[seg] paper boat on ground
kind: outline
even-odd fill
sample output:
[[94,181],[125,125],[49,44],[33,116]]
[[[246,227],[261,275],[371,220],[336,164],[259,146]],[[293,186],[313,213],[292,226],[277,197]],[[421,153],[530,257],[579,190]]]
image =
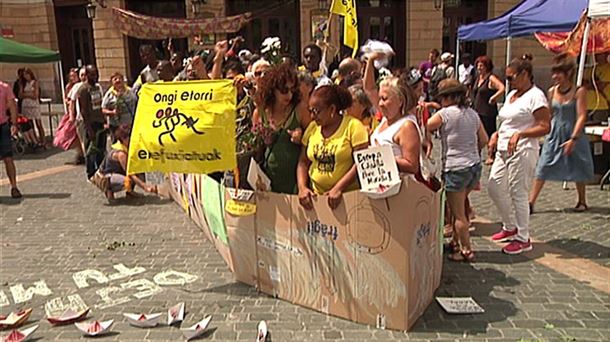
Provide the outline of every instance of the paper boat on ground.
[[262,342],[266,341],[268,330],[267,323],[263,320],[264,321],[260,321],[258,325],[257,336],[256,342]]
[[91,322],[87,322],[75,323],[75,325],[81,332],[87,336],[98,336],[106,333],[113,323],[113,320],[103,321],[101,322],[96,320]]
[[171,307],[168,311],[168,325],[171,325],[184,320],[185,312],[185,303],[183,302]]
[[36,325],[29,328],[20,330],[12,330],[10,334],[2,338],[2,342],[19,342],[24,341],[40,326]]
[[6,316],[0,315],[0,329],[8,328],[12,328],[16,327],[25,323],[30,316],[32,312],[33,308],[29,308],[18,312],[12,312]]
[[143,328],[148,328],[157,326],[163,313],[145,314],[139,314],[125,313],[123,314],[126,318],[130,325]]
[[82,320],[86,317],[90,310],[88,307],[84,309],[79,311],[75,311],[71,309],[68,309],[59,316],[51,317],[47,317],[47,320],[53,325],[59,325],[70,324]]
[[199,336],[203,334],[205,331],[211,320],[212,316],[208,314],[204,319],[192,326],[188,328],[181,329],[183,336],[187,339],[185,340],[190,340]]

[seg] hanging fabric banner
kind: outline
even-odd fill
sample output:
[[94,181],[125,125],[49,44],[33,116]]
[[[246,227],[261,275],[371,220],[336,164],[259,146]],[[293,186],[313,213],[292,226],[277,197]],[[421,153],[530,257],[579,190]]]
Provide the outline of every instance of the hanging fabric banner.
[[[555,53],[567,53],[573,56],[577,56],[580,51],[587,19],[586,12],[581,18],[575,28],[570,32],[536,33],[535,37],[546,49]],[[596,54],[610,51],[610,18],[601,18],[599,19],[592,19],[591,26],[587,48],[587,54],[592,53]]]
[[141,39],[147,39],[151,40],[173,38],[185,38],[203,34],[211,34],[234,33],[240,30],[251,18],[251,13],[246,13],[234,16],[217,18],[202,19],[166,18],[149,16],[118,8],[113,6],[113,12],[114,20],[119,30],[125,35]]

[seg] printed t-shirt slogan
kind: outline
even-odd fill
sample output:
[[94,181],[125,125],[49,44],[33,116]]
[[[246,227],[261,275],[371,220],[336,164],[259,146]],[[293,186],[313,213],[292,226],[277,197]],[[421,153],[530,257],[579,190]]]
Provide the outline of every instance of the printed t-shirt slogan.
[[131,174],[154,171],[186,173],[208,173],[236,168],[235,141],[235,126],[236,92],[231,80],[209,80],[210,81],[176,82],[146,84],[142,87],[130,141],[128,168],[127,173]]

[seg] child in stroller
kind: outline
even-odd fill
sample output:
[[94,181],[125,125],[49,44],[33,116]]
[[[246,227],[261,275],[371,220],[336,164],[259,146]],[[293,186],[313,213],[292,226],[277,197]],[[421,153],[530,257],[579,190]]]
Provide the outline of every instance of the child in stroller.
[[21,155],[25,154],[29,147],[30,151],[35,151],[39,148],[42,148],[42,145],[38,144],[34,129],[33,121],[24,116],[17,116],[17,123],[19,130],[18,135],[13,137],[13,147],[14,151],[17,155]]

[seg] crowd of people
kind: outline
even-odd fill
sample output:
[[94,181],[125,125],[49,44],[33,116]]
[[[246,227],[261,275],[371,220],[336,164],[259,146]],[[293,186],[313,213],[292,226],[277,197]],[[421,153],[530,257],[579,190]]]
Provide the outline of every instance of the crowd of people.
[[[448,235],[452,236],[450,260],[473,261],[475,257],[469,239],[470,220],[473,213],[467,194],[479,188],[483,165],[491,165],[488,191],[501,216],[502,228],[492,239],[509,242],[503,249],[504,253],[515,254],[530,250],[529,217],[545,180],[575,181],[578,189],[577,211],[588,210],[583,183],[593,177],[592,160],[584,132],[584,124],[587,119],[587,89],[573,86],[576,63],[565,55],[557,56],[552,69],[553,86],[547,94],[535,85],[531,56],[514,59],[505,69],[504,78],[496,74],[490,57],[478,55],[473,64],[469,55],[464,55],[456,71],[451,53],[431,50],[428,59],[418,66],[382,72],[376,68],[377,62],[390,57],[379,52],[330,62],[320,45],[310,44],[303,49],[302,65],[289,56],[266,53],[255,54],[240,47],[241,39],[219,42],[208,55],[193,53],[187,59],[181,52],[169,51],[169,60],[160,59],[153,45],[141,45],[139,51],[144,67],[130,88],[123,74],[115,73],[110,76],[110,88],[104,92],[99,83],[97,69],[92,65],[70,70],[65,101],[68,108],[54,142],[65,149],[73,147],[77,151],[75,163],[85,163],[87,179],[102,186],[108,199],[121,190],[132,195],[135,184],[152,194],[157,190],[139,175],[126,175],[126,168],[129,137],[137,106],[139,90],[144,83],[232,78],[237,91],[237,140],[263,127],[269,134],[255,151],[250,151],[270,179],[272,191],[297,195],[302,206],[311,210],[313,197],[327,194],[329,208],[341,206],[342,194],[359,188],[353,152],[371,146],[390,145],[401,175],[412,177],[435,190],[433,166],[433,135],[439,136],[441,143],[441,176],[447,195]],[[31,70],[25,69],[18,91],[19,108],[13,106],[13,95],[0,86],[0,114],[8,107],[13,118],[18,111],[34,121],[39,130],[38,143],[44,135],[35,107],[31,103],[38,95],[38,86]],[[506,92],[502,78],[506,79],[511,89],[499,111],[498,106]],[[235,175],[230,171],[213,177],[229,182]],[[539,157],[540,139],[550,133]],[[480,158],[484,147],[488,150],[486,158]],[[3,133],[3,157],[7,155]],[[239,182],[239,187],[247,187],[246,182]],[[245,153],[238,149],[238,158]]]

